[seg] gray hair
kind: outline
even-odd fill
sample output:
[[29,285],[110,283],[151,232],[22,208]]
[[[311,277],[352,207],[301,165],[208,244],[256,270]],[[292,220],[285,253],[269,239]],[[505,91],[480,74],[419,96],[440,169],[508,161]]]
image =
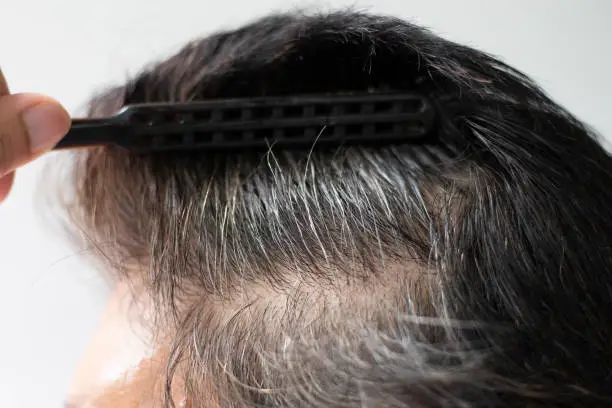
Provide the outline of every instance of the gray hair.
[[[612,333],[609,271],[612,224],[607,215],[611,203],[612,162],[587,129],[557,105],[521,73],[490,56],[440,38],[419,27],[397,19],[345,11],[328,14],[289,14],[268,17],[236,30],[223,32],[192,42],[175,55],[150,67],[128,84],[108,90],[92,100],[90,116],[103,116],[129,103],[376,89],[408,89],[452,97],[438,102],[456,115],[444,119],[444,136],[436,146],[345,147],[299,151],[270,150],[240,154],[166,154],[142,156],[113,148],[99,148],[78,155],[75,171],[76,199],[67,205],[73,221],[96,246],[109,267],[124,279],[142,279],[158,310],[155,328],[173,333],[173,348],[168,364],[167,405],[175,369],[185,369],[187,394],[193,406],[254,407],[378,407],[591,406],[610,400],[612,356],[606,341]],[[584,247],[587,238],[602,245]]]

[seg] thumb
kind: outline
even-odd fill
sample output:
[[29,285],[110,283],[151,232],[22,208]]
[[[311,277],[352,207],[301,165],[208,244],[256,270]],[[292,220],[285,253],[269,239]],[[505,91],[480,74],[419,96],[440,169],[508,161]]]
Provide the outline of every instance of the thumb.
[[0,96],[0,177],[10,172],[16,168],[30,161],[54,147],[57,143],[67,132],[70,126],[70,118],[67,112],[57,101],[41,95],[31,94],[15,94],[11,95]]

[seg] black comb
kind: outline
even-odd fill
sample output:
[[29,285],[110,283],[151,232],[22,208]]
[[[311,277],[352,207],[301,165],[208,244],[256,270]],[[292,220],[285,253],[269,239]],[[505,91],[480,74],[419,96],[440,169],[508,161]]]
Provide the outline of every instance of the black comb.
[[270,97],[203,101],[186,103],[143,104],[127,106],[115,116],[102,119],[74,119],[69,133],[57,144],[56,149],[100,145],[119,145],[132,151],[143,152],[183,150],[215,150],[222,149],[239,150],[263,148],[274,146],[289,148],[307,148],[315,144],[357,144],[424,143],[432,139],[435,117],[434,106],[428,97],[415,93],[370,93],[337,95]]

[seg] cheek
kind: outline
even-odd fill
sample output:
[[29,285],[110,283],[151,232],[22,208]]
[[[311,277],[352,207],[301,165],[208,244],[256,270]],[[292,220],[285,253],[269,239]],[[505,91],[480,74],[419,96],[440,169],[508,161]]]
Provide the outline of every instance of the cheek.
[[[85,354],[77,367],[70,390],[70,400],[78,404],[90,405],[92,400],[122,397],[137,400],[145,395],[149,398],[162,371],[163,353],[150,344],[150,333],[145,329],[150,310],[150,303],[145,299],[134,300],[126,284],[118,284],[112,294],[100,323]],[[114,406],[126,407],[141,406],[124,401],[127,405],[117,405],[117,400]]]

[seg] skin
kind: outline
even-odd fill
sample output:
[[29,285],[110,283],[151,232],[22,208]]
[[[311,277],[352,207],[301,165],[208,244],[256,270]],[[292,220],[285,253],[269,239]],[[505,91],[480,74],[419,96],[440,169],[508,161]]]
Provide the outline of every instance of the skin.
[[[133,285],[126,282],[118,282],[111,295],[106,308],[88,348],[76,369],[66,405],[70,407],[85,407],[106,408],[114,407],[129,408],[158,406],[163,394],[165,364],[167,360],[167,347],[159,346],[157,341],[151,338],[148,324],[153,308],[146,294],[135,297]],[[179,407],[186,405],[178,394],[174,393],[173,397]],[[178,381],[174,388],[181,387]]]
[[[134,310],[127,304],[131,298],[127,284],[118,284],[109,302],[97,333],[77,370],[70,394],[71,401],[67,406],[104,408],[109,407],[131,408],[154,406],[158,393],[163,365],[167,353],[165,347],[151,347],[145,327],[135,327],[133,321],[142,322],[142,318],[132,319]],[[52,149],[69,130],[71,119],[65,108],[57,101],[44,95],[28,93],[11,94],[5,77],[0,70],[0,203],[8,197],[18,168],[36,159]],[[147,315],[148,301],[142,298],[137,304],[139,317]],[[179,405],[187,406],[178,394],[173,396]]]
[[53,148],[62,137],[67,133],[70,126],[70,117],[65,109],[55,100],[43,95],[35,94],[10,94],[8,83],[0,70],[0,201],[4,201],[10,192],[15,176],[15,170],[19,167],[30,162]]
[[10,94],[9,87],[4,76],[0,70],[0,201],[5,200],[9,193],[14,180],[15,170],[40,156],[53,148],[58,141],[66,134],[70,126],[70,116],[60,103],[46,96],[38,94]]

